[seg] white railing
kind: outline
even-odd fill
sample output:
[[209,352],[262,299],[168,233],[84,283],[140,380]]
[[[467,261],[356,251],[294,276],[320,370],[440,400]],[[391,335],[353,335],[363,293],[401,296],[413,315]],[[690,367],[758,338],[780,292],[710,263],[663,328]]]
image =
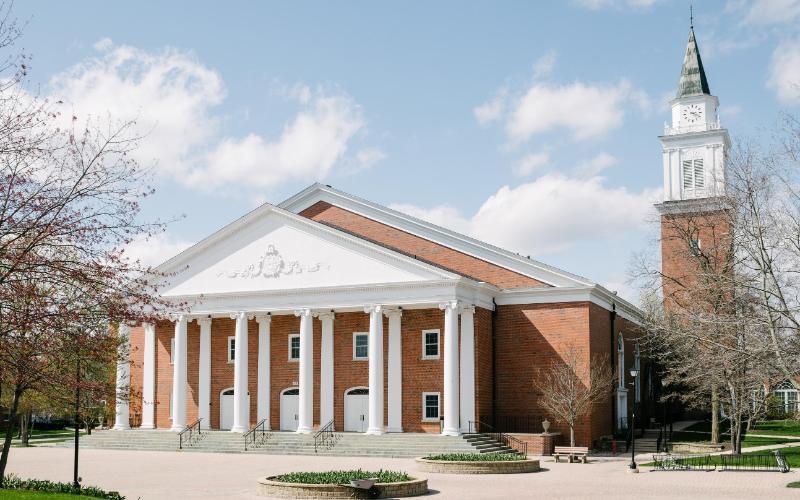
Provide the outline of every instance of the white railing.
[[679,127],[672,127],[665,123],[664,128],[664,135],[676,135],[695,132],[701,132],[721,129],[719,122],[714,123],[703,123],[695,125],[690,125]]

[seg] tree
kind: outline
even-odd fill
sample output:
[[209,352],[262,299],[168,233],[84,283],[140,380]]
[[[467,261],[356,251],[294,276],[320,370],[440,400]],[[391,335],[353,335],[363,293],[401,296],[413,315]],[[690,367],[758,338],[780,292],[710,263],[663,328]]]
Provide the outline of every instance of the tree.
[[540,394],[538,402],[541,408],[556,420],[567,424],[570,429],[570,446],[575,446],[575,426],[579,419],[589,414],[596,403],[607,401],[611,396],[615,381],[615,377],[609,363],[607,355],[594,355],[588,363],[580,350],[573,346],[564,353],[561,361],[555,361],[550,365],[536,370],[533,382],[534,387]]

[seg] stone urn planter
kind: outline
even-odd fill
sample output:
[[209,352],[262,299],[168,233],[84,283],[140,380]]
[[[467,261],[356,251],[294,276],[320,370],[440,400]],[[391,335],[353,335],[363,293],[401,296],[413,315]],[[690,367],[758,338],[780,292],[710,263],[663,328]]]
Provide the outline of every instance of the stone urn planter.
[[550,424],[549,420],[545,419],[546,420],[542,421],[542,426],[544,434],[548,434],[551,423]]
[[418,471],[451,474],[509,474],[539,472],[540,468],[539,460],[533,459],[510,460],[500,461],[461,461],[433,460],[422,457],[416,458]]
[[[259,496],[278,498],[369,498],[366,490],[347,485],[331,484],[313,484],[295,483],[276,481],[274,476],[258,479],[257,492]],[[414,479],[410,481],[387,483],[376,483],[372,485],[380,491],[378,498],[399,498],[426,495],[428,492],[427,479]]]

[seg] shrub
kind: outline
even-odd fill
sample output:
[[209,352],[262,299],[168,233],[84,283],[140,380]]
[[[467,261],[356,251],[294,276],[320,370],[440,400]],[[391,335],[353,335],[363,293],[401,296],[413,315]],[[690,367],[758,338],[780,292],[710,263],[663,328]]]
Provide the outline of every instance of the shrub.
[[404,472],[379,470],[375,472],[359,470],[339,471],[313,472],[294,472],[276,476],[271,479],[277,481],[291,483],[316,484],[349,484],[351,480],[364,479],[375,479],[379,483],[392,483],[408,481],[414,479]]
[[125,497],[116,492],[110,492],[91,486],[84,486],[77,490],[71,483],[54,482],[46,480],[26,479],[22,479],[10,473],[4,480],[3,488],[11,490],[21,490],[36,491],[50,493],[62,493],[111,500],[124,500]]
[[477,462],[500,461],[513,461],[526,459],[527,457],[518,453],[445,453],[447,454],[442,454],[427,456],[422,458],[429,460],[450,461],[468,461]]

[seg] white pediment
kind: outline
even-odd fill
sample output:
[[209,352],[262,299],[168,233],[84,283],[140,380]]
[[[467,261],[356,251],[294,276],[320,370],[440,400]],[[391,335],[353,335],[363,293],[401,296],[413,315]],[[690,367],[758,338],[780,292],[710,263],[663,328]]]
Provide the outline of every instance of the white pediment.
[[416,282],[456,277],[450,273],[312,221],[267,205],[244,221],[238,221],[169,261],[163,266],[175,273],[161,289],[162,295],[168,297],[319,288],[388,283]]

